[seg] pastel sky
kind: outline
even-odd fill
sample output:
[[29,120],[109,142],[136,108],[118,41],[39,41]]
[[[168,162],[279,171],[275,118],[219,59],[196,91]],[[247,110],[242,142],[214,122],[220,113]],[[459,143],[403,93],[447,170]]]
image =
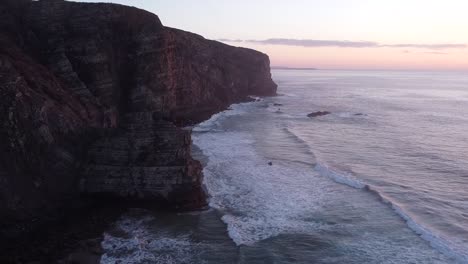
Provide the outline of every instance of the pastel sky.
[[[443,69],[468,70],[468,0],[293,0],[140,0],[99,0],[99,2],[112,2],[135,6],[153,12],[159,16],[164,25],[197,33],[209,39],[220,40],[228,44],[256,49],[269,54],[273,66],[306,67],[329,69]],[[92,0],[81,0],[81,2],[97,2]]]

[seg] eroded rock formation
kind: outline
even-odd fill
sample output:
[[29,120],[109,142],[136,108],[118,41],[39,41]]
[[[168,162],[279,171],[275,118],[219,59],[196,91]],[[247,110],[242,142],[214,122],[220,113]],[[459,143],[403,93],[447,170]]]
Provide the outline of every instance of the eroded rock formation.
[[331,112],[327,111],[316,111],[318,112],[313,112],[307,115],[307,116],[311,118],[318,117],[331,114]]
[[94,4],[59,1],[5,1],[0,2],[0,147],[1,151],[0,170],[0,216],[2,220],[26,218],[63,206],[83,193],[128,199],[149,199],[177,207],[196,207],[203,204],[203,192],[200,187],[201,165],[190,157],[190,132],[175,126],[202,120],[236,102],[244,100],[250,95],[275,95],[276,86],[271,79],[268,56],[257,51],[225,45],[188,32],[164,27],[156,15],[134,8],[112,4]]

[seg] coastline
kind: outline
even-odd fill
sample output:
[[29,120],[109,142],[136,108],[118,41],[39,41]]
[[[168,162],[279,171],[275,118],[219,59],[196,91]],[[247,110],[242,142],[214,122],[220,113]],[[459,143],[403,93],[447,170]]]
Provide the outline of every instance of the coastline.
[[[58,259],[81,247],[80,239],[97,239],[114,220],[128,208],[141,207],[155,210],[179,212],[183,209],[204,209],[205,199],[201,185],[201,165],[190,156],[191,143],[190,132],[182,129],[184,125],[198,123],[225,109],[232,103],[247,100],[250,94],[275,95],[277,86],[271,78],[269,57],[265,54],[251,49],[239,48],[206,39],[200,35],[164,26],[157,15],[134,7],[107,3],[83,3],[63,1],[11,1],[0,2],[0,9],[6,16],[0,22],[0,85],[4,86],[0,133],[0,145],[3,159],[0,165],[0,189],[2,196],[0,203],[0,245],[4,245],[0,259],[10,262],[19,259],[36,258],[45,260]],[[93,251],[99,251],[96,245],[91,245]]]
[[0,168],[0,188],[4,198],[0,202],[1,227],[29,218],[38,220],[53,217],[54,212],[82,203],[81,199],[94,197],[98,200],[109,199],[145,202],[149,200],[177,208],[205,206],[199,186],[201,166],[190,157],[190,134],[176,125],[193,124],[205,119],[236,102],[244,100],[251,94],[267,95],[276,93],[276,85],[271,78],[269,57],[265,54],[251,49],[239,48],[206,39],[196,34],[164,26],[157,15],[137,8],[107,3],[82,3],[63,1],[25,1],[0,2],[0,10],[7,15],[0,22],[0,54],[0,84],[4,86],[0,133],[3,158]]
[[[390,200],[390,199],[385,197],[384,195],[377,191],[364,181],[352,178],[351,180],[350,175],[346,176],[341,175],[340,172],[332,171],[329,169],[318,168],[317,165],[310,169],[310,174],[314,171],[320,171],[321,177],[328,178],[341,185],[349,187],[353,189],[362,190],[368,193],[378,199],[383,207],[390,209],[393,214],[405,223],[406,228],[410,229],[413,234],[419,237],[435,250],[458,263],[466,263],[467,261],[466,257],[461,252],[457,252],[456,248],[447,241],[434,235],[433,233],[419,224],[410,217],[408,213],[401,209],[403,208]],[[327,175],[331,173],[336,174],[335,176]],[[199,133],[204,133],[202,129]],[[324,173],[323,170],[329,171]],[[242,241],[239,245],[243,245]],[[274,106],[276,104],[270,103]],[[204,163],[204,169],[206,166]]]
[[[42,263],[48,263],[64,261],[68,263],[75,261],[79,263],[99,263],[104,252],[101,244],[104,238],[104,233],[115,224],[118,219],[133,209],[147,210],[153,213],[174,214],[204,211],[211,209],[208,204],[200,208],[179,210],[149,201],[136,201],[106,198],[98,200],[89,198],[80,200],[79,203],[70,208],[66,208],[56,215],[48,215],[46,220],[39,221],[35,219],[4,225],[10,228],[2,233],[6,239],[0,240],[0,248],[5,253],[0,253],[0,263],[12,263],[38,261]],[[189,126],[191,134],[193,128],[230,109],[230,105],[216,113],[209,115],[199,115],[195,118],[179,123],[179,125]],[[209,158],[192,142],[191,147],[191,157],[198,161],[205,167]],[[255,98],[250,96],[231,105],[255,102]],[[203,184],[201,189],[206,193],[206,188]],[[209,200],[208,193],[206,199]]]
[[[468,77],[462,55],[467,47],[464,43],[432,43],[423,35],[413,35],[415,41],[401,41],[402,31],[389,32],[399,23],[407,23],[410,31],[419,27],[414,22],[383,16],[363,28],[386,24],[378,34],[393,37],[384,42],[352,38],[357,33],[372,38],[368,31],[355,32],[349,27],[331,27],[329,22],[350,20],[342,5],[323,3],[317,10],[335,10],[314,17],[304,3],[274,3],[269,10],[280,16],[264,15],[262,3],[250,5],[246,13],[244,3],[197,5],[187,13],[177,5],[119,0],[139,7],[111,3],[94,3],[90,0],[0,0],[0,134],[0,263],[150,264],[291,263],[468,264]],[[215,34],[224,34],[223,39],[211,40],[197,34],[165,25],[162,20],[182,28],[202,30],[206,26]],[[268,19],[276,20],[271,25],[302,24],[281,37],[282,27],[268,28]],[[359,23],[382,11],[378,5],[358,7],[376,12],[363,12]],[[215,26],[205,13],[225,14],[228,8],[229,14]],[[237,39],[228,39],[232,26],[243,29]],[[304,27],[310,21],[338,15],[345,19],[326,20]],[[304,38],[304,28],[317,32],[315,39]],[[303,20],[293,19],[283,10],[297,10],[293,14]],[[327,36],[343,36],[350,40],[328,40]],[[239,20],[236,13],[243,13],[252,19]],[[357,69],[321,69],[326,67],[352,67]],[[148,10],[162,11],[163,19]],[[194,19],[200,24],[185,23]],[[405,10],[419,9],[410,5]]]
[[[330,177],[333,181],[338,183],[341,185],[347,185],[354,188],[361,189],[367,192],[380,199],[382,204],[386,207],[389,207],[393,209],[394,213],[406,221],[407,221],[406,225],[412,229],[412,231],[419,235],[418,231],[414,229],[408,221],[410,221],[404,217],[395,209],[393,204],[386,202],[379,193],[373,190],[367,185],[361,188],[361,186],[354,186],[336,179],[332,177]],[[239,104],[234,104],[229,107],[230,110],[226,110],[212,116],[213,120],[208,119],[204,121],[206,122],[215,123],[219,122],[225,118],[231,116],[236,116],[240,113],[236,112],[237,106],[242,105],[242,103]],[[197,145],[193,143],[192,146],[192,157],[198,160],[202,163],[204,168],[206,168],[209,157],[203,153],[203,152]],[[149,211],[147,215],[153,215],[156,217],[162,216],[166,218],[171,215],[177,219],[179,218],[175,216],[180,214],[173,211]],[[116,217],[107,223],[111,224],[115,224],[117,219],[121,216],[129,212],[127,211],[121,213]],[[213,210],[217,211],[218,210],[207,206],[208,211],[201,212],[201,214],[212,214],[212,213],[216,214],[216,212],[207,212]],[[85,252],[85,256],[93,255],[94,254],[92,250]],[[206,133],[203,128],[195,133]],[[431,243],[431,246],[436,249],[440,251],[440,248],[436,247]],[[103,229],[101,235],[110,229]],[[311,168],[310,173],[318,168]],[[102,243],[102,235],[98,242]],[[462,259],[459,258],[460,263],[464,263]],[[190,212],[186,212],[182,214],[191,214]],[[448,254],[448,256],[455,257],[452,255]],[[101,250],[100,254],[104,253]],[[193,213],[198,214],[197,211]],[[445,254],[448,252],[441,252]],[[327,177],[322,175],[321,177]],[[429,239],[428,242],[432,242]],[[198,123],[200,124],[204,122]],[[220,219],[222,218],[220,215]],[[229,239],[233,239],[232,237]]]

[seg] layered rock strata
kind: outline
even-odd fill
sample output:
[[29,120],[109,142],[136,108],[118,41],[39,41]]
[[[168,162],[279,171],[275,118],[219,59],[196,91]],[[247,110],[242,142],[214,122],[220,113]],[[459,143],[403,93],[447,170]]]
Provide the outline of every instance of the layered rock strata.
[[204,195],[201,186],[201,165],[190,157],[190,132],[176,126],[202,120],[236,102],[244,100],[250,95],[274,95],[277,88],[271,78],[269,60],[266,55],[253,50],[228,46],[185,31],[164,27],[156,15],[136,8],[112,4],[97,4],[51,1],[3,0],[0,4],[0,216],[3,221],[30,218],[64,206],[82,194],[91,194],[98,197],[116,197],[121,199],[150,200],[176,208],[195,208],[204,204]]

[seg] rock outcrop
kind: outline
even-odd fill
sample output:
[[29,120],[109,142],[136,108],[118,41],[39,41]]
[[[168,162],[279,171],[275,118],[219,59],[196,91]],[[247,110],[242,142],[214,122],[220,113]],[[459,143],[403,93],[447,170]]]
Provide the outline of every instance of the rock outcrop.
[[201,166],[199,162],[192,159],[190,155],[191,144],[190,131],[179,129],[172,123],[161,119],[153,113],[149,112],[130,113],[123,117],[122,126],[111,135],[101,138],[90,146],[81,181],[81,190],[91,194],[95,194],[127,199],[166,201],[168,205],[178,208],[196,208],[204,203],[204,197],[201,188]]
[[253,50],[233,47],[187,32],[163,26],[156,15],[135,8],[112,4],[97,4],[51,1],[3,0],[0,5],[0,218],[4,221],[27,218],[65,206],[83,194],[90,194],[97,197],[152,200],[172,207],[196,208],[204,204],[204,196],[201,186],[201,165],[190,157],[190,132],[177,126],[202,120],[236,102],[244,100],[250,95],[275,95],[276,87],[271,78],[269,60],[266,55]]
[[318,112],[313,112],[307,115],[308,117],[312,118],[322,116],[331,114],[331,112],[327,111],[316,111]]

